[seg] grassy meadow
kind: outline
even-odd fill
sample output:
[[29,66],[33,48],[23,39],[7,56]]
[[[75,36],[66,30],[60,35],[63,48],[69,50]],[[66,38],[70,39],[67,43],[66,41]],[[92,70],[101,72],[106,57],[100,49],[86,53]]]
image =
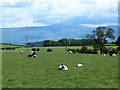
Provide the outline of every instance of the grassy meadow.
[[[31,54],[31,48],[29,48],[29,52],[26,51],[26,48],[20,48],[13,50],[15,51],[9,50],[10,51],[4,50],[2,53],[2,87],[5,88],[118,88],[118,56],[113,57],[109,56],[110,55],[105,56],[98,54],[92,54],[92,56],[91,56],[88,54],[70,54],[65,52],[65,47],[40,47],[40,52],[36,53],[38,54],[38,57],[28,58],[27,55],[30,54]],[[64,63],[68,68],[68,71],[59,71],[58,68],[60,64]],[[76,67],[76,65],[78,62],[83,64],[83,67]],[[53,48],[53,52],[47,52],[45,51],[49,48]],[[80,46],[77,46],[73,47],[67,47],[70,48],[77,49],[81,48]],[[20,54],[20,50],[24,50],[23,54]],[[90,48],[92,48],[92,46],[87,47]]]

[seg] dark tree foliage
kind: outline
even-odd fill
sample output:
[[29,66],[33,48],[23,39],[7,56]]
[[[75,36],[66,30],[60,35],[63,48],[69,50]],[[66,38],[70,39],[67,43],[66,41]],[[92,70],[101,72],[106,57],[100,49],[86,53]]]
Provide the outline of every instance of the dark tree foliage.
[[107,40],[105,39],[109,38],[114,40],[115,38],[116,37],[112,34],[115,32],[112,28],[101,27],[97,27],[99,28],[95,28],[97,29],[93,31],[92,34],[87,34],[86,37],[90,39],[93,39],[93,46],[95,50],[100,50],[101,55],[103,53],[103,49],[105,45],[107,42]]
[[118,36],[118,38],[115,43],[116,43],[116,47],[117,45],[120,52],[120,36]]

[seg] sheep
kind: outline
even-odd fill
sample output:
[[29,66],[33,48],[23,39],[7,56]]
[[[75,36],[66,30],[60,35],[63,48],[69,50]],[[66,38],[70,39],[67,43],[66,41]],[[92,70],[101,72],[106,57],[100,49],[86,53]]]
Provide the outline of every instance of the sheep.
[[33,52],[32,55],[37,55],[36,52]]
[[37,53],[36,55],[33,55],[33,57],[37,57]]
[[84,66],[81,64],[76,63],[78,64],[75,66],[80,67]]
[[30,52],[33,53],[33,51]]
[[63,64],[61,64],[61,67],[60,65],[58,70],[68,70],[67,66],[66,66]]
[[67,51],[71,54],[74,52],[71,51]]
[[28,55],[28,57],[33,57],[33,55]]
[[21,49],[20,53],[22,54],[23,52]]
[[116,54],[112,54],[112,56],[116,56]]
[[36,52],[33,52],[32,55],[28,55],[28,57],[37,57],[37,56]]
[[106,54],[103,55],[106,56]]

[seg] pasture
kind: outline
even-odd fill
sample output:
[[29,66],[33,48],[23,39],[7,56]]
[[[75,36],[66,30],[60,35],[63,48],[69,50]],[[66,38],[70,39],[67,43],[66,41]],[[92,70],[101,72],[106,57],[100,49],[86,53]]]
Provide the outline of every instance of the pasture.
[[[2,87],[5,88],[118,88],[118,56],[113,57],[109,56],[110,55],[105,56],[98,54],[92,54],[92,56],[91,56],[88,54],[70,54],[65,52],[65,47],[40,47],[40,52],[36,53],[38,54],[38,57],[34,58],[35,57],[29,58],[26,56],[29,54],[31,54],[31,48],[29,48],[29,52],[26,52],[26,48],[19,48],[13,51],[12,50],[8,51],[6,50],[2,52]],[[59,71],[58,68],[60,64],[64,64],[68,67],[68,71]],[[78,62],[83,64],[83,67],[76,67],[76,65]],[[53,48],[53,52],[47,52],[45,51],[49,48]],[[76,49],[82,48],[79,46],[75,47],[67,47]],[[20,54],[20,50],[24,50],[23,54]],[[88,47],[91,48],[93,47]]]

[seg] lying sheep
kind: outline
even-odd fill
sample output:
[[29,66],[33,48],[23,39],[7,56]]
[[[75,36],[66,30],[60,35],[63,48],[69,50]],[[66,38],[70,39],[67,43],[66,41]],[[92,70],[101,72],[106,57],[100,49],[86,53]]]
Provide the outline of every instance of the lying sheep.
[[106,54],[103,55],[106,56]]
[[33,57],[37,57],[37,53],[36,55],[33,55]]
[[111,56],[115,56],[117,55],[110,52],[109,55]]
[[28,57],[37,57],[36,51],[35,53],[34,51],[32,55],[28,55]]
[[78,64],[75,66],[80,67],[84,66],[81,64],[76,63]]
[[33,55],[28,55],[28,57],[33,57]]
[[61,67],[60,65],[58,70],[68,70],[67,66],[66,66],[63,64],[61,64]]
[[67,51],[71,54],[74,52],[71,51]]
[[33,53],[33,51],[30,52]]
[[21,49],[20,53],[22,54],[23,52]]
[[116,56],[116,54],[112,54],[112,56]]

